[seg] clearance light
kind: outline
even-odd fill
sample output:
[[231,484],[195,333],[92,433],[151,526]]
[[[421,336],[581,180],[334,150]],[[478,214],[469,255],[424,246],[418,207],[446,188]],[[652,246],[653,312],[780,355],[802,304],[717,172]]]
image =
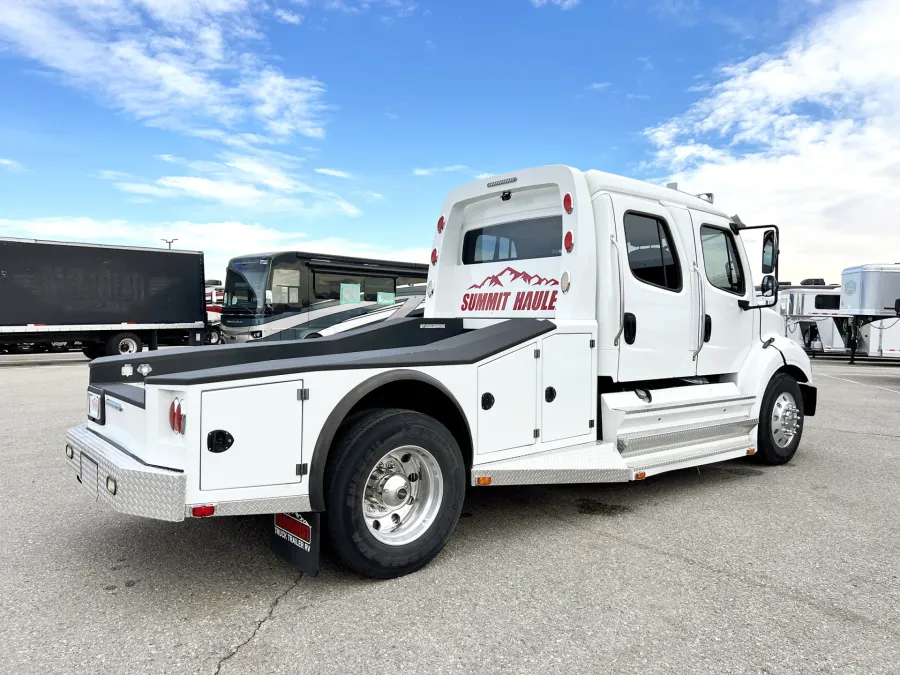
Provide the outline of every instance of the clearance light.
[[635,474],[635,479],[638,480],[642,480],[646,478],[646,472],[644,471],[640,471]]
[[169,424],[172,431],[177,434],[184,435],[186,428],[186,406],[182,400],[176,398],[171,402],[169,410]]
[[567,214],[572,214],[574,206],[573,201],[571,194],[567,193],[563,199],[563,206]]
[[564,238],[564,246],[567,253],[573,252],[574,244],[574,236],[572,232],[568,231]]
[[568,292],[570,288],[570,276],[568,271],[563,273],[560,282],[560,289],[564,294]]
[[107,490],[111,495],[115,496],[117,492],[117,485],[116,480],[112,477],[108,475],[106,482],[106,486]]
[[756,452],[756,448],[749,448],[747,451],[747,455],[754,455]]
[[476,478],[476,484],[480,486],[486,486],[490,485],[492,481],[491,477],[487,476],[480,476]]
[[434,285],[433,281],[429,280],[427,284],[426,289],[427,297],[432,297],[434,293]]
[[200,506],[192,506],[191,512],[193,517],[206,517],[214,515],[215,511],[215,505],[202,505]]
[[434,265],[437,263],[438,257],[438,253],[436,248],[432,250],[431,255],[431,264]]
[[437,231],[439,234],[442,233],[445,225],[445,217],[442,215],[439,219],[437,225]]

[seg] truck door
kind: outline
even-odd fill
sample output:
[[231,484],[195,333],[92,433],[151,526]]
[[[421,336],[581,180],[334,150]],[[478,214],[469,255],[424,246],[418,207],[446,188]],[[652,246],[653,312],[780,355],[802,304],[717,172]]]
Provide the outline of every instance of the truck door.
[[654,380],[695,374],[691,348],[692,332],[696,333],[696,326],[692,321],[692,299],[694,294],[689,266],[694,259],[692,236],[689,231],[686,242],[680,236],[672,213],[658,202],[617,195],[612,200],[615,213],[616,237],[622,284],[620,294],[622,333],[619,339],[618,381]]
[[698,251],[698,271],[702,288],[701,298],[703,339],[697,359],[697,375],[727,374],[737,372],[753,341],[754,312],[741,309],[737,301],[744,299],[756,305],[755,294],[751,279],[747,274],[748,266],[743,250],[723,218],[704,213],[691,211]]

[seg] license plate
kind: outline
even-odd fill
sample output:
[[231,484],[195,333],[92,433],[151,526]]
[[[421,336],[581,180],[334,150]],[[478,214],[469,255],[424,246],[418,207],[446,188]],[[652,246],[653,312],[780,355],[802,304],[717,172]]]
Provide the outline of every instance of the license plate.
[[100,394],[88,392],[88,399],[89,409],[88,414],[90,418],[99,421],[101,418],[101,408],[102,398]]

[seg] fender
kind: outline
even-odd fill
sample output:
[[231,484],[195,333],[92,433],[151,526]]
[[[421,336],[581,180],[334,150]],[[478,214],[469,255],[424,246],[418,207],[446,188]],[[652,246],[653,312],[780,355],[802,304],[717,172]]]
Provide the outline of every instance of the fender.
[[430,376],[414,370],[399,369],[380,373],[362,382],[344,396],[328,416],[320,432],[315,445],[310,463],[309,482],[309,495],[312,511],[325,511],[324,492],[324,473],[333,440],[341,424],[355,405],[369,393],[389,383],[399,381],[417,381],[433,386],[444,394],[455,406],[466,424],[466,430],[471,440],[471,430],[468,419],[458,401],[442,383]]
[[811,371],[808,357],[801,347],[789,339],[776,333],[771,333],[763,336],[763,341],[755,341],[739,370],[735,375],[729,376],[726,381],[734,381],[742,394],[755,395],[757,398],[751,411],[752,415],[758,417],[763,397],[769,382],[777,371],[790,367],[798,369],[804,378],[797,378],[802,383],[811,381]]

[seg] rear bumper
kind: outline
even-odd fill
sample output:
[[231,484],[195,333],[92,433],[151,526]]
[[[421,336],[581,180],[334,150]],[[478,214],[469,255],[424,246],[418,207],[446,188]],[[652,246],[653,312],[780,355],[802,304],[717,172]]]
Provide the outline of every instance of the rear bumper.
[[[116,511],[123,513],[166,521],[183,521],[185,516],[186,477],[184,473],[145,465],[89,430],[86,424],[68,430],[66,437],[66,461],[87,493],[96,501],[102,501]],[[108,488],[108,479],[115,481],[114,492]]]

